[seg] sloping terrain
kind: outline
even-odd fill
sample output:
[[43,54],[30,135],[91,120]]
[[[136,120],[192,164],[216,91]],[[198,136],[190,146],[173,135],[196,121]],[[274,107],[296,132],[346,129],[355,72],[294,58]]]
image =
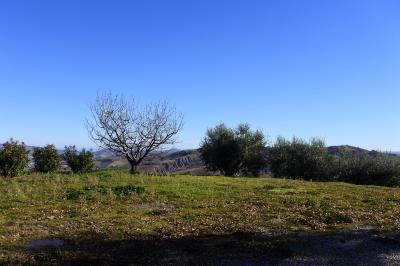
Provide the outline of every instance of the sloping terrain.
[[359,186],[336,182],[323,183],[269,178],[236,178],[208,176],[168,175],[164,176],[146,175],[130,175],[127,171],[112,170],[81,175],[63,174],[34,174],[13,179],[0,178],[0,264],[25,265],[79,265],[83,264],[100,265],[164,264],[283,265],[355,265],[398,265],[400,261],[400,244],[399,240],[400,220],[400,189],[370,186]]
[[[161,174],[170,173],[189,172],[193,174],[202,175],[208,173],[204,168],[204,165],[200,158],[199,150],[166,150],[168,151],[156,152],[151,154],[143,161],[139,167],[139,172]],[[125,158],[120,156],[116,156],[113,152],[102,150],[95,153],[95,157],[96,167],[99,169],[108,169],[117,168],[128,169],[130,168],[129,164]]]

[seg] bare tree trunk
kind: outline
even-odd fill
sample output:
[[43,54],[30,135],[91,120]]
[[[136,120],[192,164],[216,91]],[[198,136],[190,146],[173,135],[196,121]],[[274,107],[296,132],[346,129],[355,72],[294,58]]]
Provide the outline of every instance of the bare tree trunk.
[[138,173],[137,168],[138,162],[132,159],[128,156],[126,157],[131,166],[130,173],[132,174],[136,174]]
[[137,174],[138,173],[137,169],[137,165],[132,164],[131,167],[130,173],[133,174]]

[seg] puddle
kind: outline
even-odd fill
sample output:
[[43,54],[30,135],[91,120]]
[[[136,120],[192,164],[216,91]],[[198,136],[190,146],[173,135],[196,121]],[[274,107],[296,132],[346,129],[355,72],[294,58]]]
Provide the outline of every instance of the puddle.
[[42,239],[44,240],[39,240],[33,241],[27,244],[26,247],[28,249],[39,249],[45,247],[60,247],[64,245],[64,241],[60,239]]

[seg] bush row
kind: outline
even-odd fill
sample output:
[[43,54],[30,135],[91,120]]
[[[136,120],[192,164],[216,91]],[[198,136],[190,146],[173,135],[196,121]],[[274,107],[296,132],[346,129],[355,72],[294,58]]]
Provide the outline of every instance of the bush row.
[[272,174],[277,177],[285,177],[297,179],[324,181],[342,181],[356,184],[373,185],[396,186],[400,186],[400,158],[377,152],[371,153],[351,154],[350,152],[346,152],[334,155],[328,154],[325,144],[322,140],[314,139],[308,142],[301,139],[295,138],[290,141],[283,138],[278,138],[277,142],[270,150],[268,156],[268,161]]
[[[79,153],[74,146],[69,146],[65,147],[64,154],[59,155],[54,145],[48,145],[44,147],[37,147],[33,149],[33,155],[32,153],[35,171],[45,173],[58,171],[60,168],[61,160],[65,160],[67,164],[74,173],[82,173],[90,171],[93,169],[94,165],[92,152],[82,149]],[[21,175],[27,167],[29,162],[29,152],[26,148],[25,144],[12,139],[5,143],[0,151],[0,175],[8,177],[13,177]]]
[[270,172],[273,176],[297,179],[324,181],[341,181],[359,184],[394,186],[400,185],[400,158],[377,152],[353,154],[345,151],[330,155],[323,140],[313,137],[309,142],[299,138],[288,140],[280,136],[271,147],[266,147],[266,139],[261,131],[251,131],[249,125],[240,125],[235,129],[228,128],[223,123],[214,128],[209,130],[200,147],[201,157],[210,171],[219,171],[222,175],[232,176],[239,175],[256,176],[263,172]]

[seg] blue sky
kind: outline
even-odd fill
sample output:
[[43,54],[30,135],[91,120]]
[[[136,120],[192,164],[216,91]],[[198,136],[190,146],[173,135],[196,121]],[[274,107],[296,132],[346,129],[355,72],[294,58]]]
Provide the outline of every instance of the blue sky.
[[318,136],[325,139],[328,145],[347,144],[373,149],[398,151],[400,146],[400,2],[396,0],[344,0],[326,1],[316,0],[224,1],[152,0],[134,1],[40,1],[5,0],[0,2],[0,143],[12,136],[31,145],[55,144],[59,147],[71,144],[87,147],[96,147],[90,142],[83,123],[88,114],[88,106],[98,92],[109,91],[135,97],[142,103],[166,99],[185,114],[185,127],[180,136],[180,148],[196,148],[207,130],[221,121],[232,127],[241,122],[248,122],[255,128],[262,129],[272,140],[278,135],[304,137]]

